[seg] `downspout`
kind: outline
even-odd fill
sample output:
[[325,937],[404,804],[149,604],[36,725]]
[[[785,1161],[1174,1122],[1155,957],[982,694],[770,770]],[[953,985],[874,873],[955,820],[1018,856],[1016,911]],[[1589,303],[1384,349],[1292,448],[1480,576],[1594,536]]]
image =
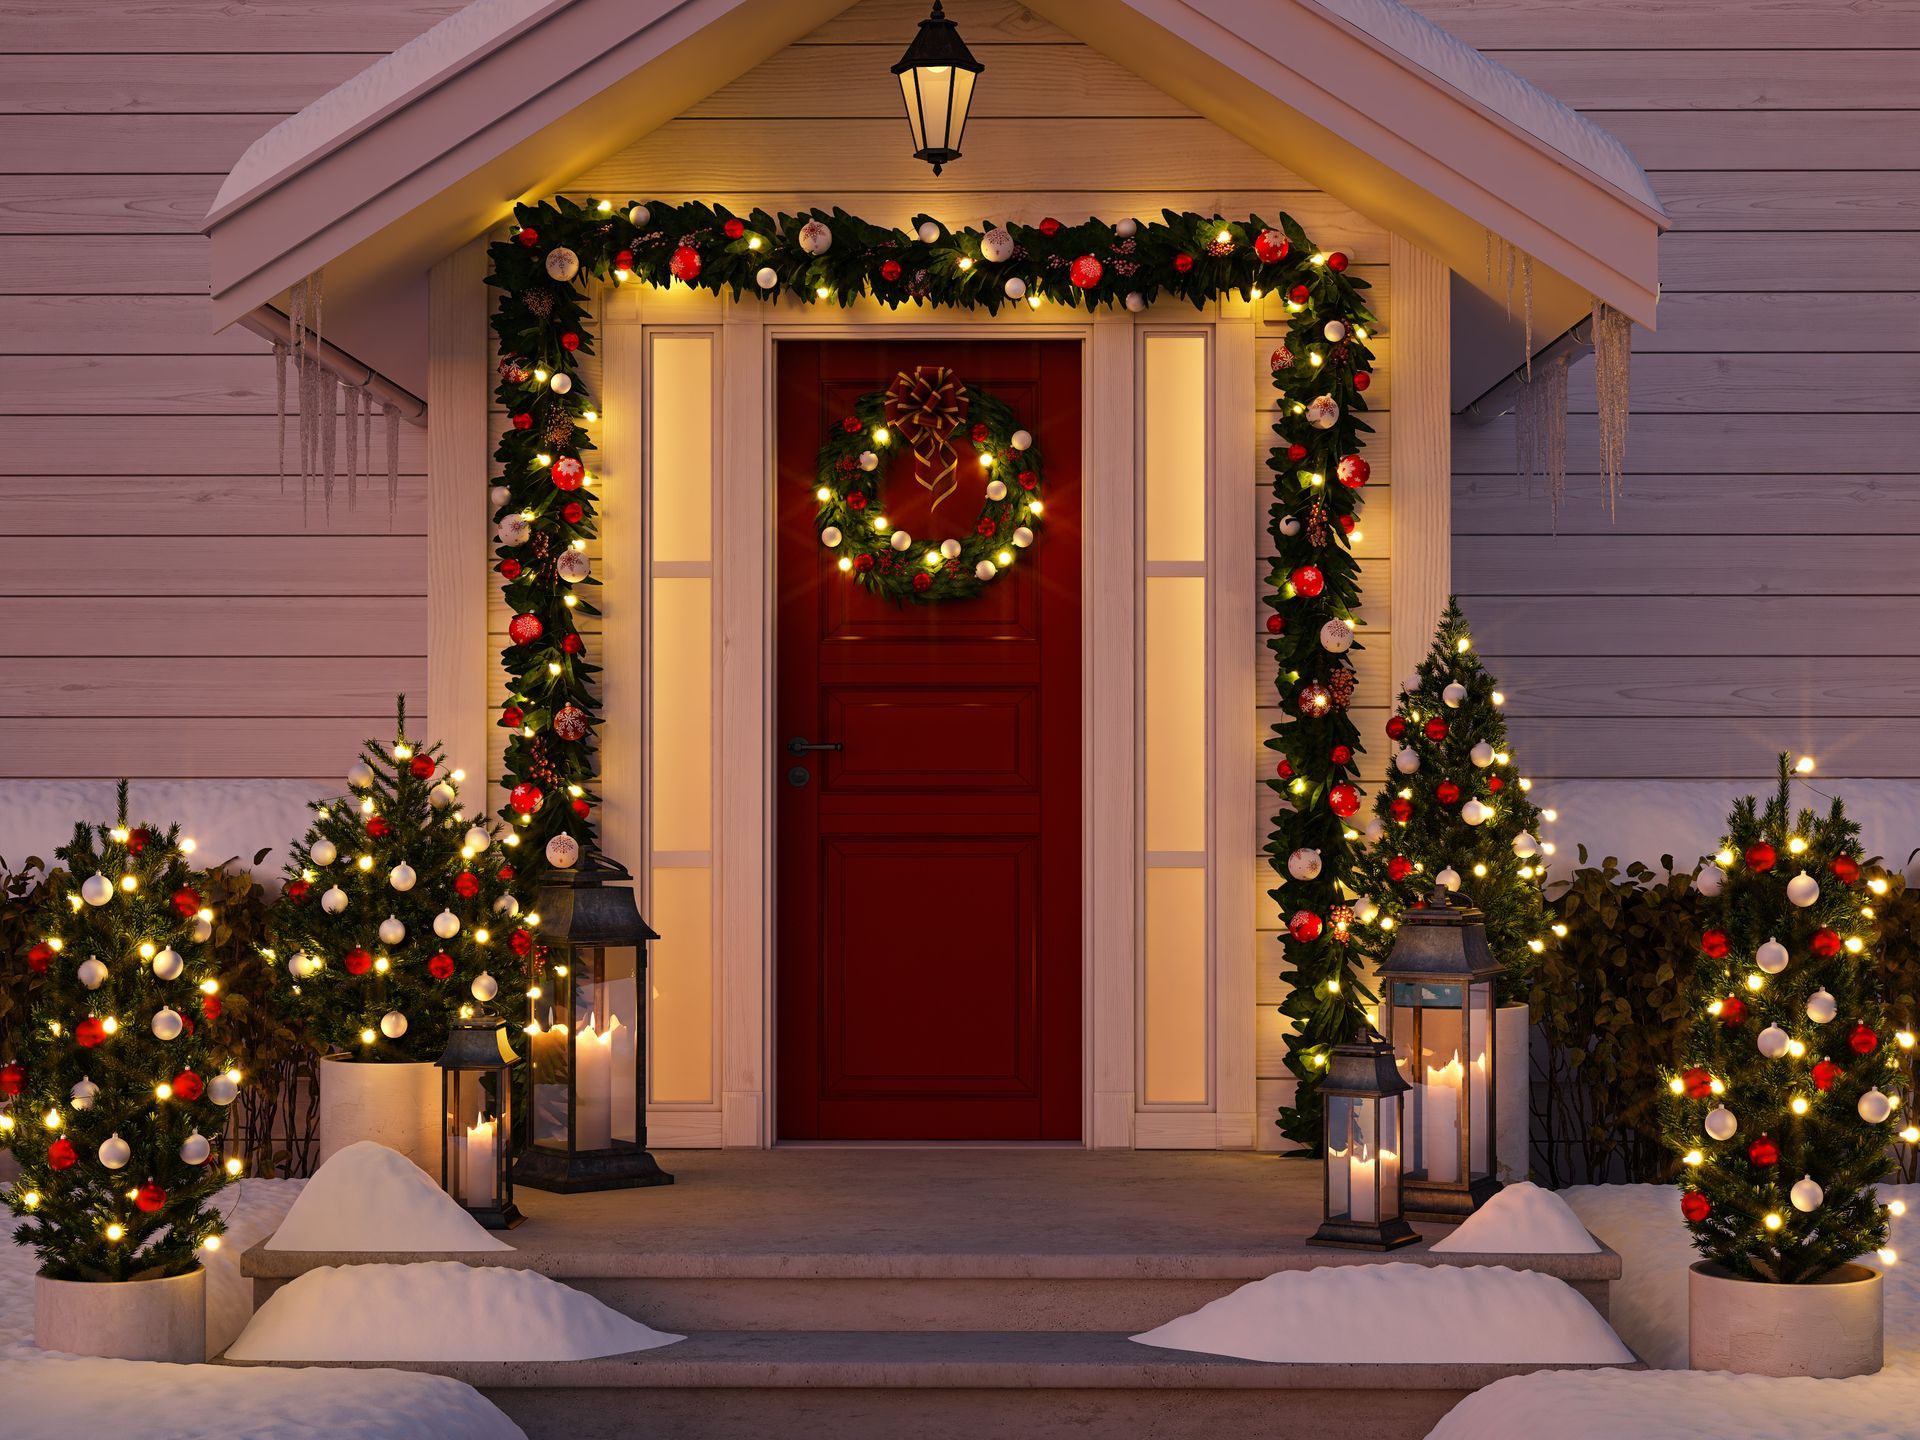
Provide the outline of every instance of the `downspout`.
[[1483,426],[1514,410],[1518,392],[1526,380],[1529,366],[1539,366],[1565,353],[1570,365],[1592,352],[1594,329],[1592,315],[1581,319],[1525,362],[1459,411],[1459,417],[1476,426]]
[[[427,427],[427,402],[324,339],[316,340],[309,330],[306,341],[324,368],[334,373],[346,384],[364,390],[381,401],[395,406],[401,418],[418,427]],[[277,344],[289,345],[293,337],[292,325],[286,314],[270,304],[263,304],[239,318],[238,323]]]

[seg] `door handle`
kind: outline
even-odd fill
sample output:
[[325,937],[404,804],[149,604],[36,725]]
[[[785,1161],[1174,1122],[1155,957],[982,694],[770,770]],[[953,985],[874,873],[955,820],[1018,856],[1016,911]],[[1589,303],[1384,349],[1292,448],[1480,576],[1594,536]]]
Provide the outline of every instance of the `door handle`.
[[840,742],[810,743],[805,737],[795,736],[787,742],[787,751],[795,756],[811,752],[839,752],[843,750],[843,746]]

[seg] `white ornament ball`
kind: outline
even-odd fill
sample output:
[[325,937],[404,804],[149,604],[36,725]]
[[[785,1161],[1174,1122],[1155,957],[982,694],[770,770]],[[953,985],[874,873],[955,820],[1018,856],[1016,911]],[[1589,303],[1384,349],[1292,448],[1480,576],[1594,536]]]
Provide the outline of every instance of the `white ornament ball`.
[[470,827],[463,837],[463,846],[478,853],[488,850],[491,843],[490,835],[483,826],[477,824]]
[[821,543],[827,548],[835,548],[841,543],[843,536],[839,528],[831,525],[824,528],[820,533]]
[[1125,308],[1130,312],[1137,313],[1143,312],[1147,307],[1147,301],[1141,292],[1135,291],[1127,293],[1124,299]]
[[1007,487],[1003,481],[996,479],[989,482],[986,488],[986,495],[989,500],[996,501],[1003,500],[1007,493]]
[[182,1162],[191,1165],[203,1165],[211,1156],[211,1145],[207,1139],[196,1130],[182,1143],[178,1153]]
[[1137,233],[1137,220],[1130,218],[1124,218],[1115,223],[1114,230],[1117,237],[1123,239],[1133,238]]
[[460,918],[449,910],[442,910],[431,923],[436,936],[442,939],[451,939],[460,931]]
[[1478,826],[1491,816],[1493,810],[1475,797],[1465,802],[1461,810],[1461,818],[1468,826]]
[[1034,532],[1028,527],[1022,526],[1016,528],[1011,537],[1013,545],[1018,548],[1025,548],[1031,545],[1034,539]]
[[925,220],[920,223],[916,232],[918,238],[922,243],[931,245],[939,240],[941,233],[939,225],[931,220]]
[[1469,759],[1476,768],[1487,768],[1493,764],[1495,752],[1491,744],[1485,741],[1475,742],[1469,753]]
[[472,981],[470,991],[474,998],[484,1003],[490,1001],[497,995],[499,988],[498,982],[489,973],[483,972]]
[[1354,632],[1352,626],[1344,620],[1336,617],[1325,622],[1319,632],[1320,643],[1325,650],[1334,653],[1343,653],[1349,650],[1354,640]]
[[377,933],[381,944],[391,947],[397,946],[404,941],[406,932],[405,925],[395,916],[390,914],[378,927]]
[[1302,528],[1302,522],[1294,516],[1288,515],[1281,518],[1278,528],[1283,536],[1290,538],[1298,534]]
[[496,898],[492,908],[494,913],[506,916],[516,916],[519,912],[519,902],[512,894],[504,894]]
[[946,539],[940,545],[940,555],[949,560],[957,558],[961,552],[961,543],[955,539]]
[[1789,964],[1789,950],[1772,937],[1757,948],[1755,962],[1759,969],[1767,974],[1780,974]]
[[412,867],[403,861],[396,865],[390,870],[389,879],[390,886],[396,891],[404,893],[411,890],[417,882],[417,877]]
[[1786,1053],[1790,1041],[1786,1031],[1775,1025],[1769,1025],[1757,1035],[1756,1044],[1761,1054],[1770,1059],[1777,1059]]
[[338,851],[335,843],[323,837],[314,842],[309,851],[309,857],[315,865],[323,867],[332,865],[338,857]]
[[798,238],[802,250],[809,255],[818,256],[827,252],[833,242],[833,235],[830,227],[817,219],[810,219],[801,228]]
[[644,229],[649,225],[651,217],[649,208],[643,204],[635,204],[628,210],[628,221],[637,229]]
[[492,511],[497,512],[507,504],[511,497],[511,493],[507,486],[496,485],[489,488],[489,501]]
[[[496,538],[502,546],[513,547],[525,544],[531,535],[531,524],[524,516],[516,512],[501,518],[496,527]],[[364,783],[371,784],[371,772],[368,777]]]
[[1031,448],[1033,441],[1032,435],[1026,429],[1017,429],[1010,438],[1010,444],[1014,450],[1023,452]]
[[779,282],[778,272],[771,266],[761,268],[756,272],[755,281],[758,287],[764,290],[773,289]]
[[1354,903],[1354,912],[1356,920],[1363,924],[1369,924],[1378,917],[1380,910],[1378,905],[1369,898],[1363,897]]
[[1395,768],[1400,774],[1410,775],[1416,773],[1420,767],[1420,756],[1410,747],[1403,747],[1394,757]]
[[363,760],[357,760],[350,766],[346,776],[348,785],[354,789],[362,789],[372,786],[375,777],[372,768]]
[[1468,696],[1467,687],[1457,682],[1450,682],[1442,691],[1442,700],[1448,708],[1459,708],[1466,700]]
[[545,257],[545,268],[550,277],[558,281],[571,281],[580,271],[580,261],[578,255],[569,248],[562,246],[550,250]]
[[1376,844],[1386,836],[1386,825],[1382,819],[1376,817],[1369,821],[1362,833],[1362,839],[1369,844]]
[[380,1031],[386,1038],[397,1040],[405,1034],[408,1028],[407,1016],[395,1009],[386,1013],[380,1021]]
[[319,965],[303,951],[296,951],[289,959],[288,966],[290,974],[297,980],[303,980],[309,977],[319,969]]
[[1881,1123],[1892,1113],[1893,1107],[1890,1098],[1875,1087],[1864,1093],[1857,1103],[1857,1111],[1861,1118],[1869,1123]]
[[77,971],[77,977],[82,985],[89,990],[95,990],[107,980],[109,972],[105,964],[92,955],[87,960],[82,962]]
[[1009,299],[1018,300],[1024,298],[1027,292],[1027,286],[1025,280],[1018,276],[1011,276],[1006,279],[1003,286],[1004,292]]
[[1312,427],[1318,429],[1328,429],[1338,422],[1340,414],[1340,406],[1331,396],[1319,396],[1310,401],[1306,407],[1305,418]]
[[181,1034],[183,1027],[182,1017],[169,1006],[155,1013],[150,1022],[150,1027],[153,1034],[162,1041],[171,1041]]
[[1737,1119],[1731,1111],[1722,1105],[1711,1110],[1704,1118],[1703,1127],[1708,1136],[1717,1141],[1725,1141],[1733,1135],[1737,1128]]
[[86,904],[97,907],[108,903],[113,894],[113,885],[104,875],[97,872],[82,882],[80,889],[81,895]]
[[981,249],[983,257],[991,263],[1003,263],[1012,256],[1016,248],[1016,243],[1010,233],[1004,227],[995,227],[982,236]]
[[340,914],[348,907],[348,897],[345,892],[335,885],[326,890],[321,897],[321,905],[324,912],[330,914]]
[[197,913],[189,926],[189,936],[194,943],[204,943],[210,940],[213,934],[213,927],[211,921]]
[[994,562],[987,560],[982,560],[976,566],[975,573],[976,579],[982,582],[991,580],[997,572]]
[[874,451],[863,451],[858,458],[858,465],[863,472],[873,472],[878,468],[879,458]]
[[70,1102],[75,1111],[84,1111],[91,1108],[99,1092],[99,1087],[88,1078],[84,1077],[70,1088]]
[[215,1105],[224,1106],[231,1104],[237,1097],[239,1090],[239,1083],[229,1075],[224,1073],[215,1076],[207,1082],[205,1094]]
[[576,838],[567,833],[558,833],[550,838],[545,847],[545,857],[549,865],[558,869],[572,869],[580,860],[581,848]]
[[1820,1024],[1830,1023],[1837,1016],[1837,1000],[1823,988],[1814,992],[1807,1000],[1806,1011],[1809,1019]]
[[1317,849],[1304,847],[1292,851],[1287,862],[1288,873],[1296,880],[1309,881],[1316,878],[1322,871],[1322,857]]
[[449,808],[456,798],[456,793],[451,785],[443,781],[435,784],[429,791],[428,799],[431,809],[438,811],[443,811]]
[[1530,858],[1538,853],[1538,841],[1530,833],[1522,832],[1511,841],[1513,852],[1520,858]]
[[164,949],[153,957],[151,964],[155,977],[162,981],[171,981],[179,977],[183,969],[183,958],[170,947]]
[[1811,906],[1818,900],[1820,892],[1818,882],[1804,870],[1787,883],[1787,896],[1794,905],[1802,908]]
[[895,530],[891,535],[889,543],[895,551],[904,552],[912,544],[912,538],[909,532],[902,530]]
[[1328,341],[1336,344],[1346,339],[1348,331],[1346,324],[1342,320],[1335,319],[1327,322],[1323,330],[1323,334]]
[[569,548],[563,552],[556,563],[556,573],[563,582],[577,584],[587,579],[591,572],[591,562],[585,551]]
[[549,379],[549,388],[556,394],[564,395],[569,393],[573,387],[573,382],[570,376],[563,372],[555,372]]
[[130,1145],[116,1132],[98,1147],[98,1157],[101,1165],[110,1170],[119,1170],[129,1163],[131,1156]]
[[1804,1177],[1792,1186],[1790,1192],[1790,1200],[1795,1209],[1805,1213],[1810,1213],[1818,1209],[1824,1200],[1823,1188],[1809,1176]]
[[1461,876],[1449,865],[1436,874],[1434,878],[1436,885],[1450,892],[1457,892],[1461,884]]

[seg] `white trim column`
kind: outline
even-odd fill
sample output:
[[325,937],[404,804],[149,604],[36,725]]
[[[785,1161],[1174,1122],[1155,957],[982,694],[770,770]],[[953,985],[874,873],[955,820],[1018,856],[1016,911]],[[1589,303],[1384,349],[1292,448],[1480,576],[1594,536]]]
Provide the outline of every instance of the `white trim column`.
[[1428,648],[1451,591],[1451,502],[1450,271],[1443,261],[1396,234],[1390,238],[1390,273],[1392,277],[1392,516],[1390,553],[1393,567],[1390,614],[1391,696],[1411,677]]

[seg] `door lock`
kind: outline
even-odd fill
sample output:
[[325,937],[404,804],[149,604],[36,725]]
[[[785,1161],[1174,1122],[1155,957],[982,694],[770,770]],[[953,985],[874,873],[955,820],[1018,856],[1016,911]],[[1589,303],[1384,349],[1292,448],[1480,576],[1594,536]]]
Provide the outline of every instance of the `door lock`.
[[804,766],[796,765],[789,768],[787,772],[787,780],[790,786],[797,788],[803,788],[810,782],[811,772]]

